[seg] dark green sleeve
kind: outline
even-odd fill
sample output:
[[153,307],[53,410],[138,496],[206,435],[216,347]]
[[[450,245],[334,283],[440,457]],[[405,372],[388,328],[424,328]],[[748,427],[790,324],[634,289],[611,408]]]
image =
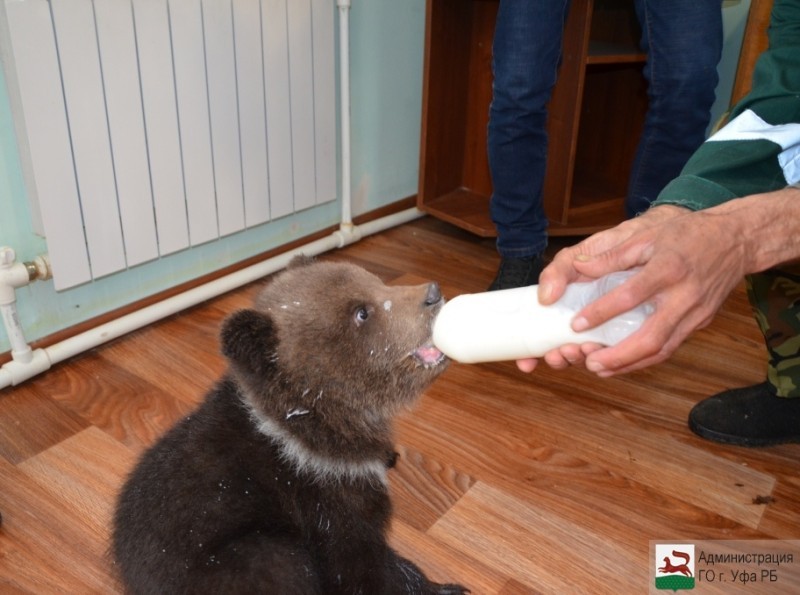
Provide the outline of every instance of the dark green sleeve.
[[735,198],[779,189],[799,181],[795,178],[800,168],[800,0],[776,0],[773,6],[769,31],[769,49],[759,57],[754,70],[752,91],[732,109],[729,122],[720,132],[736,128],[736,118],[746,119],[750,111],[767,125],[745,134],[716,134],[704,143],[690,159],[679,176],[667,185],[653,205],[672,204],[697,210],[711,207]]

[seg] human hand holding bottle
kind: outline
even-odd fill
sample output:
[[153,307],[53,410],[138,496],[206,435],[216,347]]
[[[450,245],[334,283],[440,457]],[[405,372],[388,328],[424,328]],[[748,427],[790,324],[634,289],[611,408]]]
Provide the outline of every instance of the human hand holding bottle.
[[[655,311],[637,332],[615,346],[607,347],[594,343],[568,344],[548,352],[543,358],[550,366],[559,369],[579,363],[603,377],[647,367],[667,359],[691,332],[708,324],[732,289],[740,282],[744,274],[768,268],[754,259],[753,241],[755,219],[769,217],[764,200],[758,203],[751,197],[732,201],[704,211],[693,212],[683,208],[666,205],[652,208],[641,216],[594,235],[574,246],[561,251],[540,276],[539,301],[543,304],[554,303],[562,294],[567,284],[635,267],[641,269],[625,283],[582,309],[571,322],[575,332],[591,328],[646,301],[654,305]],[[517,360],[518,367],[525,372],[533,371],[538,363],[535,359]]]

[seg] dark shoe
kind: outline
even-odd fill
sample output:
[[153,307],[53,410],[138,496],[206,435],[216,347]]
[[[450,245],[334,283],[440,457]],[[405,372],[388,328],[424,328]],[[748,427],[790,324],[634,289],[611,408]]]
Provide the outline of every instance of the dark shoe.
[[800,398],[788,398],[776,396],[772,387],[768,382],[753,386],[728,390],[699,402],[690,412],[688,423],[690,429],[701,437],[717,442],[745,446],[766,446],[792,442],[800,442]]
[[495,278],[487,290],[491,291],[521,287],[538,284],[539,280],[539,276],[543,267],[543,260],[540,254],[532,257],[522,258],[502,258],[498,272]]

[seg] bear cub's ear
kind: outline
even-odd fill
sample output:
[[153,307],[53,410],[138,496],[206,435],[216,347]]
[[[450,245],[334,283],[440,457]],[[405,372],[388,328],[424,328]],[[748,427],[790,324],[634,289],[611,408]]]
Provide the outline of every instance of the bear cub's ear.
[[251,309],[246,309],[235,312],[224,321],[221,332],[221,343],[222,353],[232,362],[238,365],[241,370],[259,375],[265,374],[268,368],[273,365],[271,360],[274,354],[278,341],[272,319],[267,315]]

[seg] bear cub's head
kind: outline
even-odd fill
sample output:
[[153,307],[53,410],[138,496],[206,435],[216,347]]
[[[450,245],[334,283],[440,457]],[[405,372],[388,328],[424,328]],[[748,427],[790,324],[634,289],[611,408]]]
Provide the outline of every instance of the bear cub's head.
[[297,257],[261,291],[253,309],[236,312],[223,324],[222,349],[229,361],[233,377],[251,407],[276,430],[294,432],[315,423],[315,431],[339,423],[348,433],[379,434],[399,409],[409,405],[446,367],[447,359],[431,342],[432,324],[444,301],[437,283],[408,286],[387,286],[376,276],[351,263],[317,261],[307,257]]

